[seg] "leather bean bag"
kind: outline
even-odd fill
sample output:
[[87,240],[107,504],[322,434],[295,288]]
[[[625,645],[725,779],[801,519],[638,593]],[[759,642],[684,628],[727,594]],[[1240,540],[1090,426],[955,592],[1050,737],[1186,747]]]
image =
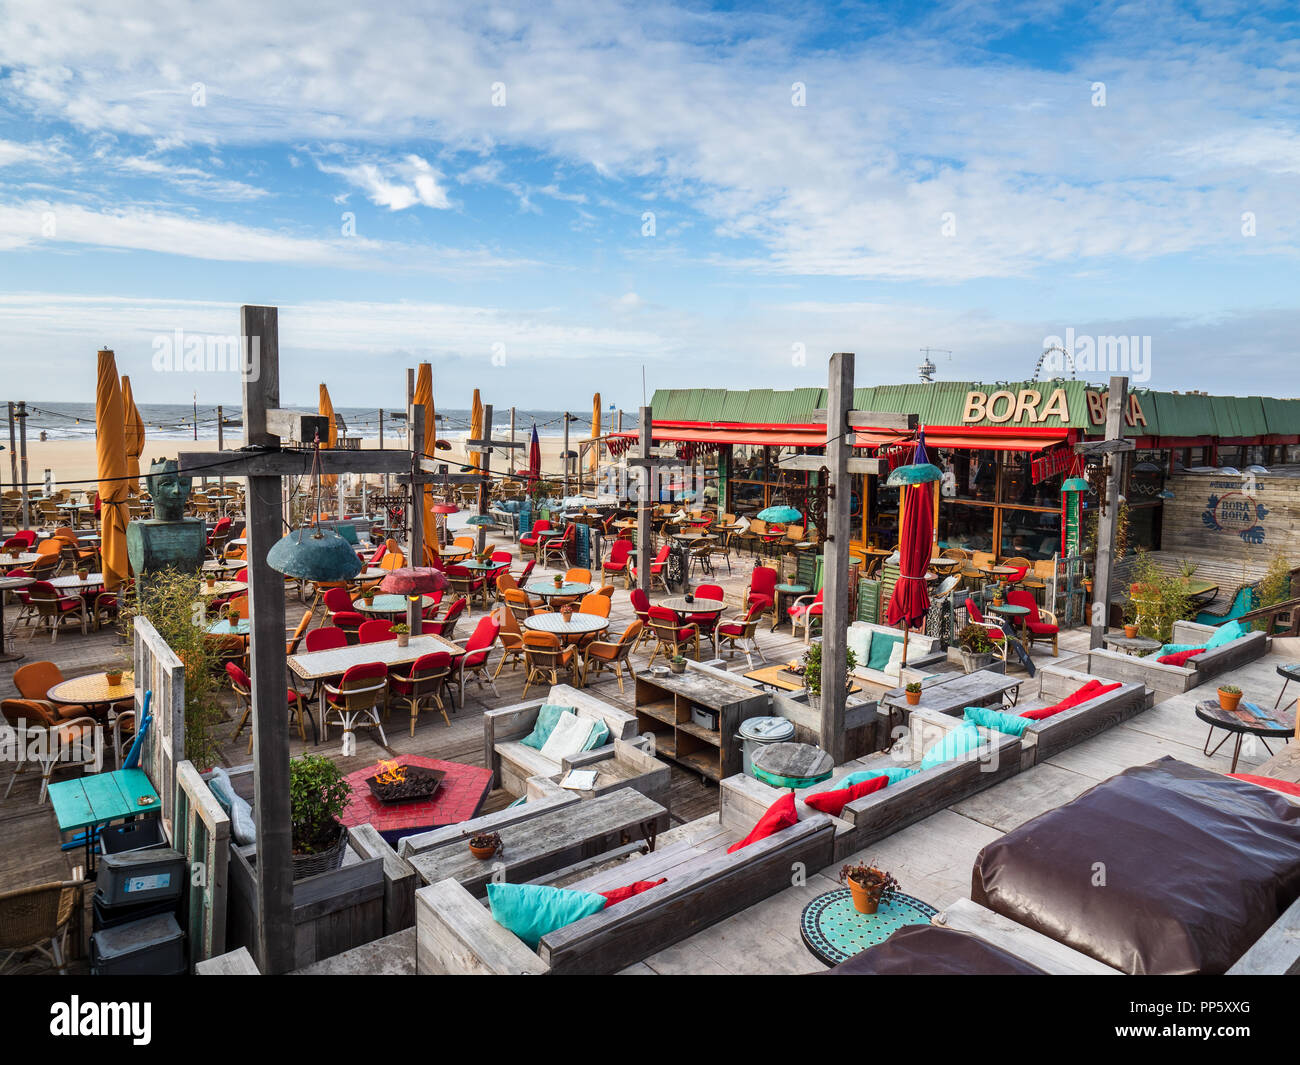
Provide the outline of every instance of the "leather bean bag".
[[856,955],[849,960],[815,975],[1047,975],[1043,970],[969,933],[931,925],[910,925],[897,929],[887,940]]
[[1122,772],[1062,806],[1038,816],[985,847],[977,857],[972,876],[973,901],[1128,974],[1220,974],[1230,967],[1300,894],[1300,809],[1280,794],[1166,757]]

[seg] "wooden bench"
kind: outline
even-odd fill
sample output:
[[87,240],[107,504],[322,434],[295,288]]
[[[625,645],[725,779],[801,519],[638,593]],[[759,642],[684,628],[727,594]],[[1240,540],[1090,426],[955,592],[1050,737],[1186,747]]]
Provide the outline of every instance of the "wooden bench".
[[[1156,655],[1140,658],[1104,649],[1094,649],[1087,652],[1087,672],[1092,675],[1126,682],[1141,683],[1152,689],[1156,703],[1199,686],[1218,674],[1241,666],[1266,654],[1271,643],[1264,632],[1255,631],[1225,644],[1189,658],[1186,666],[1159,663]],[[1171,643],[1194,645],[1204,643],[1216,634],[1216,627],[1179,620],[1172,626]]]
[[493,787],[501,787],[515,796],[524,795],[527,778],[535,776],[554,776],[562,771],[563,765],[521,742],[534,729],[541,706],[548,704],[572,707],[579,716],[605,721],[610,733],[608,747],[616,740],[629,740],[637,734],[636,717],[570,685],[554,685],[547,697],[487,711],[483,713],[485,765],[493,771]]
[[600,974],[616,972],[789,887],[792,868],[799,863],[809,869],[821,869],[832,862],[833,829],[829,819],[820,814],[729,855],[724,850],[737,836],[725,829],[695,849],[678,847],[629,860],[616,868],[567,886],[577,890],[603,890],[666,874],[667,882],[542,937],[536,953],[492,919],[491,912],[454,880],[445,880],[417,891],[417,971],[422,974]]
[[[1085,739],[1108,729],[1151,707],[1154,693],[1141,682],[1124,682],[1121,687],[1040,721],[1032,721],[1022,736],[1022,768],[1028,768]],[[1052,705],[1074,692],[1091,680],[1113,681],[1052,664],[1041,671],[1040,697],[1035,700],[1015,707],[1013,712],[1018,714]]]

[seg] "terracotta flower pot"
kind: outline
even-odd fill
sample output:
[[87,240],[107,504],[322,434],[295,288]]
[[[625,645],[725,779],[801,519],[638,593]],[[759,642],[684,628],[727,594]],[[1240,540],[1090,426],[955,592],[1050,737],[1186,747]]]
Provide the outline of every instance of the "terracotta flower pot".
[[396,642],[398,647],[407,647],[409,642],[409,633],[403,633],[401,634],[396,634]]
[[1242,694],[1239,692],[1234,694],[1226,692],[1220,687],[1217,692],[1219,703],[1221,708],[1227,711],[1233,711],[1237,709],[1238,705],[1242,698]]
[[848,881],[855,909],[860,913],[867,914],[873,914],[877,912],[883,889],[880,885],[866,886],[851,878]]
[[121,670],[106,671],[106,681],[109,686],[115,687],[121,683],[123,674]]
[[905,691],[906,702],[910,705],[915,705],[919,704],[921,692],[917,691]]
[[469,847],[470,851],[476,859],[485,861],[490,859],[497,853],[498,847],[495,843],[484,846],[477,846],[470,842]]
[[216,582],[214,577],[205,577],[205,583],[206,587],[210,590],[214,588]]
[[1124,633],[1127,638],[1135,638],[1138,633],[1138,625],[1126,624],[1124,627]]

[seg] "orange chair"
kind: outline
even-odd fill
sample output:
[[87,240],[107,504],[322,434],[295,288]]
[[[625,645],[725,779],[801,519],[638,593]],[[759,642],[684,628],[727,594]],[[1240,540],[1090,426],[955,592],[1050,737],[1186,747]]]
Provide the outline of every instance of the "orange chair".
[[624,692],[623,677],[624,665],[635,680],[636,675],[630,660],[630,654],[642,632],[643,627],[641,621],[633,620],[626,628],[617,641],[592,641],[584,647],[584,674],[589,677],[594,668],[597,672],[612,668],[615,672],[620,694]]

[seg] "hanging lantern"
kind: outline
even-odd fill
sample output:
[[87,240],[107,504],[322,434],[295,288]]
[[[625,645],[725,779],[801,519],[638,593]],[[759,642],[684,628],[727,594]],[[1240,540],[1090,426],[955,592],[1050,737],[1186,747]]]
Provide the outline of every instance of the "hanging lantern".
[[378,587],[386,594],[399,594],[418,599],[421,595],[446,590],[448,580],[442,572],[431,567],[404,567],[392,571],[385,576]]
[[1081,512],[1083,495],[1090,491],[1089,482],[1081,474],[1079,457],[1075,456],[1070,476],[1064,479],[1061,488],[1062,499],[1061,552],[1063,557],[1078,553],[1081,546]]
[[495,524],[494,520],[489,516],[485,514],[474,514],[467,519],[465,524],[473,526],[491,526]]
[[335,531],[317,527],[309,530],[301,528],[284,536],[268,552],[266,560],[270,567],[286,576],[315,582],[350,580],[361,571],[362,563],[353,547]]
[[942,480],[943,475],[941,470],[933,464],[927,463],[916,463],[899,466],[891,471],[886,481],[886,485],[892,487],[908,486]]
[[784,524],[797,523],[802,520],[802,513],[795,508],[787,505],[776,505],[765,508],[756,515],[758,519],[770,524]]

